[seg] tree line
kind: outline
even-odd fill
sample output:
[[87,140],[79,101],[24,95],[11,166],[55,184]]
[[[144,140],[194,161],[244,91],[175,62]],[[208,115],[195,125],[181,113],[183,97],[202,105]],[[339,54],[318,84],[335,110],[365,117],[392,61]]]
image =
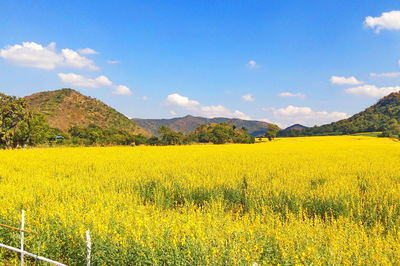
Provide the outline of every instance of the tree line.
[[254,143],[256,139],[248,134],[247,129],[243,128],[237,129],[235,126],[224,123],[219,124],[201,125],[194,132],[187,134],[175,131],[168,127],[163,126],[158,129],[159,136],[155,136],[147,137],[141,134],[136,135],[124,130],[110,129],[104,129],[94,125],[90,125],[87,127],[79,127],[75,126],[70,128],[67,132],[60,132],[60,137],[57,144],[80,145],[183,145],[195,143],[211,143],[215,144],[234,143]]
[[85,127],[72,126],[69,130],[64,131],[50,127],[48,121],[42,114],[28,109],[24,99],[6,95],[0,93],[0,147],[5,148],[11,148],[42,145],[106,145],[181,145],[195,143],[212,143],[216,144],[233,143],[254,143],[256,139],[248,133],[246,128],[237,128],[233,125],[225,123],[204,125],[200,125],[194,132],[187,134],[175,131],[168,127],[163,126],[158,129],[159,137],[155,136],[149,137],[142,135],[138,135],[126,130],[110,128],[106,129],[93,124]]

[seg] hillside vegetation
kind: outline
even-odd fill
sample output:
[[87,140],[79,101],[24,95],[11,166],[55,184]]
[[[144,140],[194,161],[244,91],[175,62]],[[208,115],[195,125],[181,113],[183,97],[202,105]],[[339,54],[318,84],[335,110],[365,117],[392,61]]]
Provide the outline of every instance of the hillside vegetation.
[[84,95],[72,89],[61,89],[59,90],[42,92],[31,95],[24,98],[29,109],[40,112],[42,114],[47,118],[51,127],[66,131],[73,126],[84,127],[91,125],[95,125],[104,129],[118,129],[138,133],[145,133],[146,131],[137,126],[125,116],[109,106],[98,100]]
[[363,111],[347,119],[321,126],[309,128],[299,131],[299,135],[334,135],[349,134],[363,132],[369,132],[384,131],[390,127],[395,121],[400,122],[400,92],[393,93],[379,100],[377,103]]

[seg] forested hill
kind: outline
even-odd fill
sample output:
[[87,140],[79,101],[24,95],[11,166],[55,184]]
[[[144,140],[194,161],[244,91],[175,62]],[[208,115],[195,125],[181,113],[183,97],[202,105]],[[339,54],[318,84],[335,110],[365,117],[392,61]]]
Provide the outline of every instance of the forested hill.
[[73,126],[84,127],[91,125],[95,125],[101,128],[106,129],[112,128],[134,132],[137,134],[146,132],[125,116],[99,100],[86,96],[72,89],[62,89],[58,90],[42,92],[31,95],[24,98],[30,110],[37,111],[44,115],[47,119],[51,127],[65,131]]
[[250,135],[255,136],[263,136],[268,130],[270,124],[265,122],[259,121],[237,119],[221,118],[212,118],[198,117],[187,115],[187,116],[178,118],[166,119],[142,119],[136,118],[132,119],[136,124],[145,129],[149,131],[154,135],[158,135],[158,130],[161,126],[165,126],[169,127],[174,130],[182,133],[187,134],[194,131],[198,127],[204,124],[225,123],[233,125],[237,128],[245,127],[248,131]]
[[306,129],[301,132],[301,135],[328,135],[333,134],[337,135],[342,134],[349,134],[363,132],[383,131],[391,124],[400,122],[400,91],[389,95],[381,99],[375,104],[361,112],[352,116],[352,117],[325,125],[321,126],[317,126]]

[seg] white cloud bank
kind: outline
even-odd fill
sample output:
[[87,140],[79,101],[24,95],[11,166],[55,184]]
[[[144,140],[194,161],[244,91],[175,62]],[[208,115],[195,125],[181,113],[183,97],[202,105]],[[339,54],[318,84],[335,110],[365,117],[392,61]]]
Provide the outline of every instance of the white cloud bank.
[[400,11],[391,11],[389,12],[385,12],[380,15],[382,16],[377,17],[373,17],[369,16],[365,18],[364,24],[368,27],[374,29],[376,33],[379,33],[382,29],[393,30],[400,30]]
[[75,86],[82,87],[96,88],[106,86],[112,86],[113,83],[109,80],[106,76],[102,75],[92,79],[78,74],[72,73],[59,73],[58,76],[62,82]]
[[384,87],[380,87],[380,88],[374,85],[363,85],[365,86],[360,86],[346,89],[345,91],[346,93],[355,95],[360,96],[376,97],[377,98],[383,97],[393,92],[397,92],[400,91],[400,86]]
[[73,86],[90,88],[109,87],[110,87],[114,88],[113,94],[122,95],[130,95],[133,93],[132,92],[127,86],[123,85],[114,85],[112,81],[107,77],[103,75],[99,76],[95,78],[91,78],[81,75],[73,73],[58,73],[58,76],[62,82]]
[[246,94],[242,96],[242,99],[245,101],[250,102],[254,102],[255,100],[255,99],[252,94]]
[[285,92],[281,92],[283,93],[279,93],[278,96],[281,97],[287,98],[291,97],[294,98],[292,97],[304,98],[306,97],[305,94],[301,93],[297,93]]
[[358,80],[353,76],[349,77],[336,76],[332,76],[330,79],[330,81],[332,84],[343,85],[356,85],[363,84],[363,82]]
[[115,86],[115,88],[113,92],[113,94],[122,95],[131,95],[132,93],[132,91],[127,86],[123,85],[117,85],[119,86]]
[[189,99],[188,97],[175,93],[167,96],[166,101],[167,105],[172,106],[179,107],[192,112],[198,115],[204,116],[209,118],[218,117],[238,118],[243,119],[250,120],[251,118],[242,112],[238,110],[233,111],[221,105],[207,106],[202,106],[198,101]]
[[[43,46],[34,42],[24,42],[21,44],[17,44],[0,49],[0,57],[18,66],[38,68],[48,70],[64,67],[81,69],[98,70],[98,68],[93,61],[83,56],[76,51],[66,48],[61,50],[61,52],[57,52],[56,47],[56,43],[52,42],[47,46]],[[93,50],[87,47],[84,51],[88,52],[88,49]]]
[[184,109],[193,110],[197,110],[198,106],[200,106],[200,103],[194,100],[190,100],[188,97],[180,95],[181,94],[176,93],[168,95],[166,100],[169,104],[184,108]]
[[271,118],[270,120],[278,122],[280,125],[289,126],[297,123],[302,124],[307,126],[311,126],[324,124],[336,121],[343,119],[348,118],[347,114],[343,112],[338,112],[316,111],[309,107],[301,107],[290,105],[284,108],[263,108],[263,110],[271,114]]

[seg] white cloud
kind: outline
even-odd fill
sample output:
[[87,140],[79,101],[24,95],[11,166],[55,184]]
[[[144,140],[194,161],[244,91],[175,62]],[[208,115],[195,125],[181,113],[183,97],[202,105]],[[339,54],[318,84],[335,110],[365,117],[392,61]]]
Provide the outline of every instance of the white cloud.
[[180,94],[175,93],[167,96],[167,100],[166,98],[168,104],[177,106],[182,107],[186,109],[193,110],[197,108],[200,104],[200,103],[194,100],[190,100],[188,97],[180,95]]
[[115,60],[108,60],[107,63],[110,64],[117,64],[121,61]]
[[117,87],[116,85],[114,92],[113,90],[113,94],[122,95],[130,95],[132,94],[131,89],[124,85],[118,85]]
[[220,117],[237,118],[250,120],[251,118],[242,112],[238,110],[233,111],[221,105],[203,106],[196,100],[192,100],[185,96],[175,93],[167,96],[166,101],[168,105],[173,106],[180,107],[186,110],[190,111],[195,114],[211,118],[216,117]]
[[272,123],[276,125],[280,128],[282,129],[286,127],[288,127],[278,122],[272,122],[270,119],[266,118],[261,118],[259,119],[255,119],[258,121],[262,121],[268,123]]
[[270,113],[273,119],[270,120],[279,122],[279,124],[287,126],[298,123],[308,126],[319,125],[328,123],[347,118],[348,116],[345,112],[340,112],[315,111],[310,107],[299,107],[290,105],[285,108],[263,108],[263,110]]
[[33,67],[50,70],[56,68],[56,66],[62,64],[63,60],[62,56],[58,55],[55,51],[55,43],[50,43],[46,48],[40,45],[33,42],[25,42],[21,45],[17,44],[13,46],[8,46],[0,50],[0,57],[1,57],[17,65],[27,67]]
[[58,73],[58,77],[60,78],[63,83],[69,84],[73,86],[83,87],[96,88],[104,86],[112,86],[113,84],[106,76],[102,75],[95,78],[89,78],[78,74],[72,73]]
[[241,119],[246,120],[251,120],[251,117],[242,112],[238,110],[235,110],[233,113],[232,117]]
[[400,11],[391,11],[389,12],[385,12],[380,15],[382,16],[376,17],[367,16],[365,20],[364,23],[367,27],[374,29],[376,33],[379,33],[382,29],[395,30],[400,30]]
[[279,93],[278,96],[281,97],[293,97],[304,98],[306,97],[305,94],[299,93],[283,92],[281,93]]
[[141,99],[145,101],[146,101],[150,98],[147,96],[142,96]]
[[246,65],[248,68],[253,69],[258,68],[259,66],[256,61],[252,60],[250,60]]
[[62,49],[60,54],[56,50],[56,43],[52,42],[46,47],[34,42],[22,42],[24,43],[5,47],[4,49],[0,49],[0,57],[16,65],[26,67],[40,68],[41,69],[52,70],[56,68],[65,67],[94,70],[97,70],[98,68],[93,61],[81,55],[76,51],[69,49]]
[[400,77],[400,72],[389,72],[385,73],[370,73],[370,76],[373,77],[378,77],[391,78]]
[[98,70],[98,68],[94,63],[93,61],[81,55],[75,51],[70,49],[63,49],[62,48],[61,53],[64,58],[64,62],[65,66],[71,67],[74,68],[82,69],[86,68],[92,70]]
[[333,76],[330,78],[330,82],[333,84],[344,85],[356,85],[363,84],[363,82],[356,79],[354,76],[348,77]]
[[98,54],[99,53],[95,50],[90,48],[82,48],[84,49],[80,49],[77,51],[81,54],[86,55]]
[[236,118],[247,120],[250,120],[251,118],[242,112],[238,110],[232,111],[225,107],[221,105],[216,105],[218,106],[205,106],[201,107],[200,112],[201,115],[207,117],[211,118],[215,117],[219,117]]
[[131,95],[132,91],[127,86],[123,85],[114,85],[112,81],[107,77],[103,75],[101,75],[95,78],[91,78],[81,75],[73,73],[58,73],[58,76],[62,82],[73,86],[91,88],[107,87],[111,87],[114,88],[113,94],[120,95]]
[[242,99],[245,101],[250,102],[254,102],[255,100],[255,99],[252,94],[246,94],[242,96]]
[[375,97],[377,98],[385,96],[393,92],[397,92],[400,91],[400,86],[384,87],[380,88],[374,85],[366,85],[362,86],[356,87],[346,89],[345,91],[346,93],[355,95],[360,96],[364,96]]
[[312,109],[309,107],[300,107],[289,105],[288,107],[284,108],[272,108],[273,113],[276,114],[286,116],[296,115],[301,114],[308,114],[312,113]]

